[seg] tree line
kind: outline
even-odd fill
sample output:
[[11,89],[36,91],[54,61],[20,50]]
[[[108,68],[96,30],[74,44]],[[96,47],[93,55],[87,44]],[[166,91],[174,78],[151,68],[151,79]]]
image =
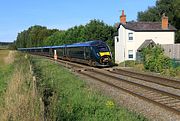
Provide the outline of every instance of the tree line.
[[67,30],[47,29],[49,28],[37,25],[31,27],[27,30],[22,31],[24,32],[18,33],[17,39],[15,43],[17,48],[23,48],[43,46],[47,46],[60,45],[73,43],[80,42],[84,42],[90,40],[101,40],[107,42],[111,45],[113,44],[114,33],[117,31],[115,27],[106,24],[102,21],[98,20],[91,20],[90,22],[85,25],[76,26],[71,28]]
[[136,20],[141,21],[148,21],[157,22],[161,22],[161,18],[163,13],[165,13],[167,17],[168,15],[169,23],[171,24],[177,29],[176,34],[176,38],[175,42],[178,43],[180,43],[180,0],[157,0],[156,5],[154,7],[150,7],[145,11],[138,12],[138,17],[137,17],[138,19]]

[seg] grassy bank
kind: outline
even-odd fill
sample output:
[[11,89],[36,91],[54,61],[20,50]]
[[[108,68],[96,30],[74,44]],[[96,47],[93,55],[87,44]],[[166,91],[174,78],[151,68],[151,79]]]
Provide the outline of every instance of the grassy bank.
[[48,120],[52,120],[65,121],[65,120],[72,121],[77,121],[75,120],[82,121],[142,121],[146,120],[145,118],[137,114],[127,111],[127,110],[116,105],[113,100],[107,97],[100,94],[87,86],[86,83],[74,75],[66,69],[62,67],[57,64],[44,59],[39,58],[35,58],[31,61],[33,62],[34,70],[35,73],[38,78],[37,83],[38,90],[41,94],[43,98],[45,109],[45,115]]
[[[26,121],[37,120],[42,120],[43,118],[41,104],[40,98],[36,92],[35,87],[33,83],[33,75],[30,68],[30,63],[29,58],[24,56],[24,54],[20,54],[15,52],[10,51],[12,52],[9,52],[8,56],[4,56],[4,57],[6,61],[1,61],[1,66],[0,70],[2,71],[0,78],[1,82],[0,81],[0,85],[4,85],[3,87],[3,91],[1,91],[1,93],[0,112],[1,121],[23,121],[28,120]],[[11,63],[6,63],[9,58]],[[12,59],[14,60],[12,63]]]

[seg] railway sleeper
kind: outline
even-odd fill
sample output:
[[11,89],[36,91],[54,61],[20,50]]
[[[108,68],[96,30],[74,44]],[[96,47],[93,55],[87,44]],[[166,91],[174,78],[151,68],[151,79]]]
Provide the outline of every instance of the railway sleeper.
[[177,99],[173,100],[169,101],[171,102],[162,103],[165,104],[171,104],[175,105],[176,103],[176,105],[180,104],[180,100],[175,100]]
[[159,100],[160,103],[165,103],[169,102],[173,100],[177,100],[174,98],[168,97],[170,98]]

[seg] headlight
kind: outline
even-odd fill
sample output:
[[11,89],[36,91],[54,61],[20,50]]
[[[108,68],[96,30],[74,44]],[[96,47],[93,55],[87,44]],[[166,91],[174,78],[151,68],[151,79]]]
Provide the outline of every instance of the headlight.
[[97,54],[99,56],[100,56],[98,52]]

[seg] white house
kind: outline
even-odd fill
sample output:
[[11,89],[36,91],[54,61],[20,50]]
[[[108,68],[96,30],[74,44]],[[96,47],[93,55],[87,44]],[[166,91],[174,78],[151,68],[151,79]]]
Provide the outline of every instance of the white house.
[[124,13],[124,11],[122,11],[122,15],[120,17],[120,23],[118,26],[118,36],[115,37],[115,62],[118,63],[122,62],[126,60],[136,60],[137,58],[137,54],[142,48],[146,47],[151,44],[174,44],[175,40],[175,32],[176,30],[172,25],[168,24],[168,17],[167,17],[164,15],[163,14],[162,21],[163,22],[126,22],[126,16]]

